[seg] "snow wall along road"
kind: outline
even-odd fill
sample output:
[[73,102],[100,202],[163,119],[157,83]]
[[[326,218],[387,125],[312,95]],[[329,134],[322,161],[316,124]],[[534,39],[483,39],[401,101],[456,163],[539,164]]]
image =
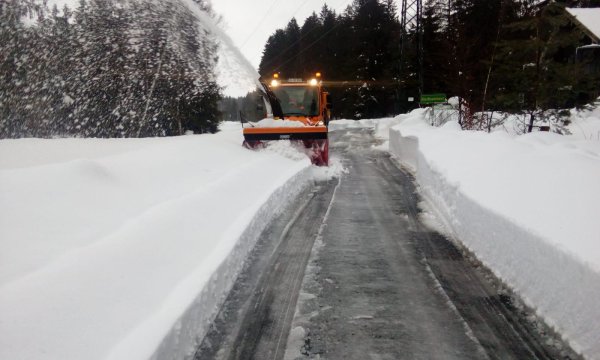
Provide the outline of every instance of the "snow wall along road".
[[[553,134],[532,134],[519,138],[510,138],[505,134],[488,134],[430,127],[421,119],[408,118],[390,129],[389,150],[401,163],[414,171],[422,195],[445,224],[450,236],[458,239],[498,276],[519,293],[528,304],[566,339],[576,351],[591,359],[600,359],[600,268],[598,258],[600,237],[597,222],[600,207],[598,184],[600,159],[588,151],[580,151],[573,140]],[[587,143],[583,146],[598,148],[598,144]],[[537,148],[543,148],[538,157],[530,154],[537,152]]]
[[142,139],[38,139],[0,140],[0,359],[22,360],[77,359],[182,359],[193,354],[197,340],[201,340],[240,271],[246,257],[267,224],[325,169],[315,169],[305,155],[283,141],[260,151],[251,151],[240,146],[243,140],[239,124],[224,124],[218,134]]

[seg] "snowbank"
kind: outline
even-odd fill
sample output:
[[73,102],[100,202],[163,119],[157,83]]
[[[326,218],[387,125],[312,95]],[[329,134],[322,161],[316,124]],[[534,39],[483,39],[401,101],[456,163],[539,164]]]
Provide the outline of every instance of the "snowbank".
[[579,111],[575,110],[571,110],[571,123],[568,128],[572,135],[572,137],[582,140],[591,140],[600,141],[600,103],[597,102],[595,108]]
[[193,351],[196,341],[202,337],[237,275],[247,254],[267,224],[313,178],[310,162],[305,156],[280,155],[283,144],[257,152],[243,149],[240,124],[215,135],[187,136],[174,138],[105,140],[96,139],[0,140],[0,314],[0,359],[116,359],[181,358]]
[[414,170],[423,196],[434,208],[452,235],[459,239],[502,279],[509,284],[554,327],[567,338],[575,350],[592,359],[600,359],[600,246],[600,145],[598,141],[581,140],[577,137],[538,132],[514,138],[502,132],[490,133],[460,131],[453,123],[440,128],[433,128],[425,123],[422,109],[396,119],[401,123],[390,129],[390,151],[403,163]]
[[333,131],[349,129],[372,129],[375,136],[381,140],[382,140],[382,144],[374,146],[374,148],[387,151],[389,147],[388,141],[389,139],[389,128],[398,124],[407,116],[405,115],[400,115],[394,118],[367,119],[357,120],[348,120],[344,119],[340,120],[332,120],[329,124],[329,130]]

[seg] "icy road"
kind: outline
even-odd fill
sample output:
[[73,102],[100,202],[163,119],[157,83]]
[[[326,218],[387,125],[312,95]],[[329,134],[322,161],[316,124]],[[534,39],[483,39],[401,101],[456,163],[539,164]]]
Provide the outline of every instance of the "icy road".
[[422,223],[418,205],[419,199],[411,176],[397,166],[386,153],[372,149],[377,142],[369,129],[333,131],[332,140],[333,154],[341,159],[348,171],[339,179],[318,183],[266,230],[213,325],[195,355],[195,359],[301,359],[305,358],[348,359],[539,359],[578,358],[569,347],[560,341],[522,305],[520,301],[467,253]]

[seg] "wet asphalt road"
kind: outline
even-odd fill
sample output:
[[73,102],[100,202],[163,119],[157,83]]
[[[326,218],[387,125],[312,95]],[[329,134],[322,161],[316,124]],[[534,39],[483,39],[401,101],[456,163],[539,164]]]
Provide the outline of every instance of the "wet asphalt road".
[[[195,359],[407,359],[576,359],[576,355],[525,308],[516,297],[465,251],[434,231],[425,227],[419,220],[418,196],[411,176],[393,163],[388,154],[371,149],[376,141],[369,130],[333,131],[331,142],[333,155],[341,158],[348,171],[341,179],[317,183],[266,230],[211,329],[196,353]],[[293,330],[288,347],[288,337]]]

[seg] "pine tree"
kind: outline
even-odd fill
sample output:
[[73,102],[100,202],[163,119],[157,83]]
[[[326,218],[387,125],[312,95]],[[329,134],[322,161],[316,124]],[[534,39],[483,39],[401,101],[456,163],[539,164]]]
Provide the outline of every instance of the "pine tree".
[[261,62],[259,66],[259,73],[263,76],[267,76],[278,71],[279,64],[284,62],[283,52],[289,45],[285,31],[282,29],[278,29],[274,34],[270,36],[266,43]]
[[446,11],[444,1],[432,1],[424,4],[423,25],[423,72],[424,84],[423,93],[441,92],[446,93],[450,83],[447,77],[449,69],[448,64],[451,61],[448,56],[448,49],[446,33],[442,27]]
[[325,48],[322,42],[320,41],[323,33],[321,23],[317,14],[313,12],[313,14],[305,20],[300,32],[300,52],[298,55],[298,63],[299,70],[303,77],[307,76],[321,70],[322,62],[324,59]]
[[505,111],[527,114],[528,120],[526,131],[531,132],[536,119],[549,117],[549,113],[555,112],[563,108],[582,104],[591,99],[584,97],[593,85],[583,76],[581,66],[573,63],[574,49],[581,40],[582,34],[574,29],[565,14],[563,6],[557,3],[552,2],[540,7],[534,4],[528,4],[522,9],[523,17],[507,26],[508,35],[499,45],[499,68],[494,82],[498,88],[492,105]]
[[293,19],[285,29],[279,29],[270,37],[265,47],[259,70],[263,77],[268,77],[274,72],[280,72],[288,77],[306,77],[317,71],[322,72],[327,80],[348,81],[366,83],[365,87],[350,86],[330,88],[334,105],[334,116],[350,117],[363,116],[382,116],[393,112],[397,102],[397,89],[395,85],[399,79],[398,66],[399,48],[398,43],[399,25],[393,1],[357,0],[340,16],[324,5],[319,15],[313,13],[298,30],[297,22]]
[[357,40],[353,51],[356,57],[356,67],[354,79],[364,81],[366,83],[357,89],[358,98],[356,103],[355,116],[359,114],[363,117],[381,117],[391,113],[394,109],[394,105],[397,101],[397,93],[394,79],[398,77],[399,45],[400,28],[395,13],[395,9],[389,2],[383,3],[373,0],[355,1],[355,15],[353,27],[356,32],[354,36]]

